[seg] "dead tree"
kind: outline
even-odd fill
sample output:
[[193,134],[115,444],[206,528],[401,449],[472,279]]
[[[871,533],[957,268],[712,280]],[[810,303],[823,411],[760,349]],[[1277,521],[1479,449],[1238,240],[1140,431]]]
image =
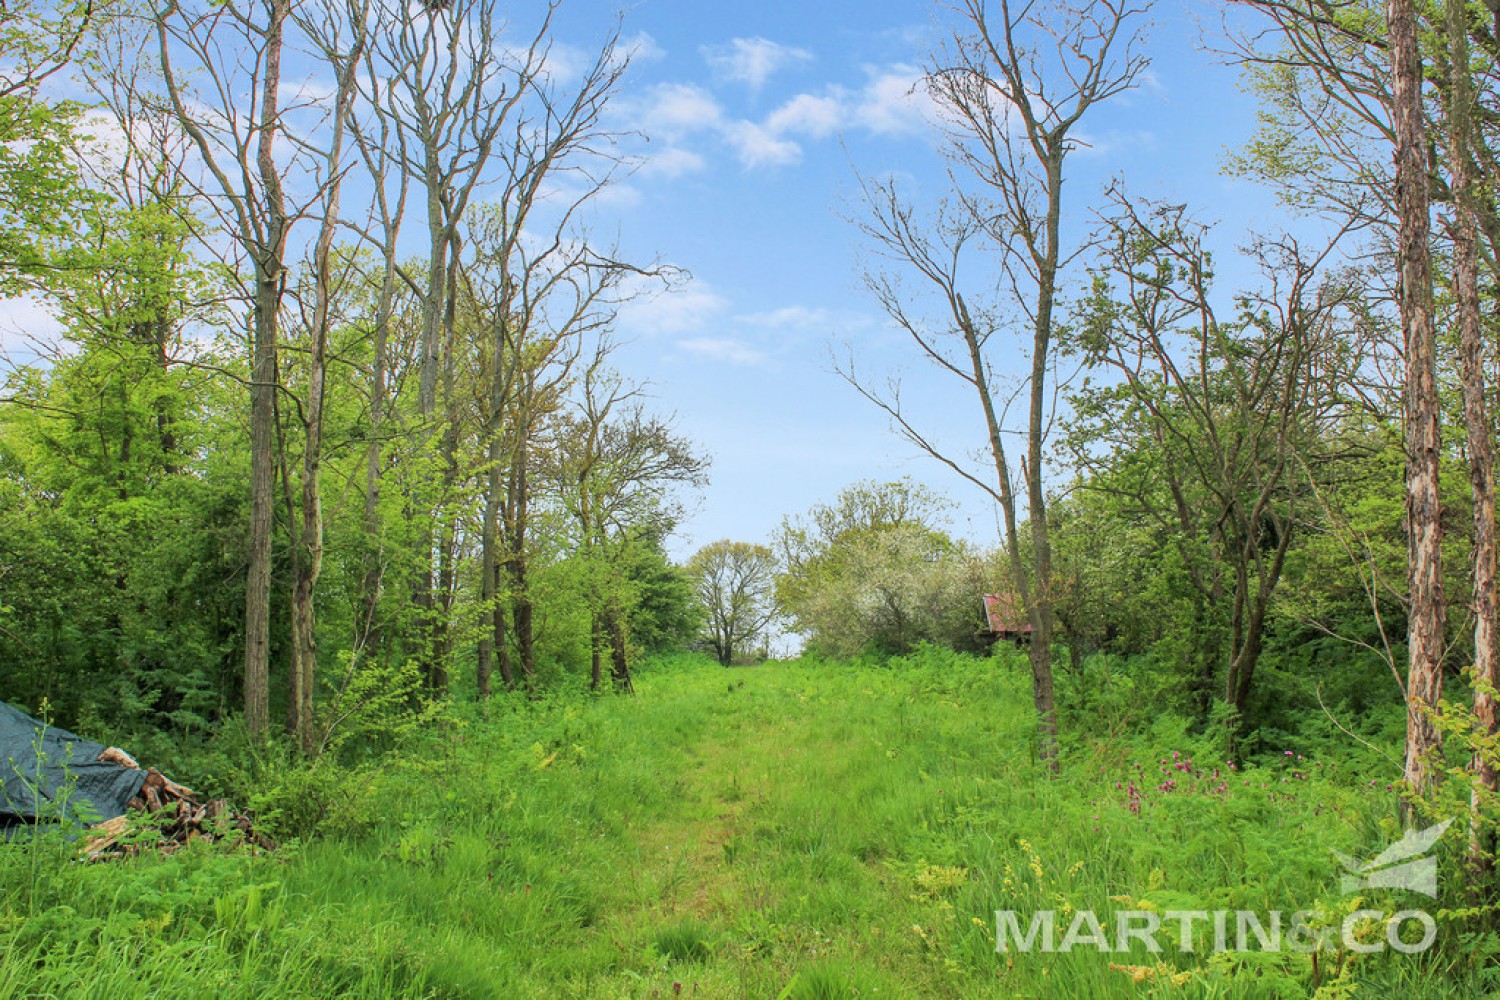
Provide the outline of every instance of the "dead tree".
[[[1140,25],[1150,0],[1031,4],[966,0],[957,6],[965,24],[928,69],[925,85],[946,134],[954,188],[933,219],[922,219],[892,182],[864,181],[866,213],[860,227],[874,251],[899,273],[869,272],[865,282],[922,357],[975,394],[992,469],[979,473],[921,429],[916,418],[903,408],[897,385],[882,390],[861,379],[852,363],[843,372],[861,393],[887,413],[904,437],[991,496],[1002,509],[1012,585],[1025,605],[1033,628],[1030,653],[1041,757],[1052,761],[1058,749],[1051,655],[1055,616],[1043,453],[1054,395],[1054,314],[1061,275],[1086,247],[1063,248],[1064,164],[1079,144],[1075,130],[1094,108],[1134,86],[1148,62],[1140,50]],[[1022,386],[1027,402],[1019,491],[1005,442],[1005,393],[993,361],[999,334],[1015,331],[1028,347],[1030,368]],[[1031,551],[1021,550],[1017,492],[1024,492]],[[898,274],[915,274],[919,290],[909,298]],[[1021,311],[1013,326],[1001,309],[1002,300]],[[934,307],[930,318],[916,296],[926,293]]]

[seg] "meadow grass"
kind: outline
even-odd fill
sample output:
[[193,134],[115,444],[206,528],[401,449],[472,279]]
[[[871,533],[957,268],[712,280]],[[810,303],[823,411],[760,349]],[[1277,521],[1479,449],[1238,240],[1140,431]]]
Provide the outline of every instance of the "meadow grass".
[[63,841],[46,843],[40,869],[33,849],[0,849],[0,996],[757,998],[1482,996],[1491,986],[1487,944],[1444,922],[1438,948],[1423,956],[1214,952],[1202,927],[1193,954],[1131,952],[996,953],[995,910],[1056,911],[1060,935],[1075,911],[1133,909],[1312,910],[1331,923],[1359,904],[1339,895],[1332,849],[1369,857],[1398,834],[1387,794],[1373,794],[1368,776],[1285,754],[1233,769],[1214,746],[1167,717],[1147,736],[1099,742],[1074,732],[1057,776],[1035,760],[1028,678],[1014,656],[982,661],[930,649],[878,666],[803,661],[729,670],[681,657],[641,673],[636,698],[566,696],[461,709],[374,768],[326,774],[318,824],[270,856],[202,847],[104,864],[77,864]]

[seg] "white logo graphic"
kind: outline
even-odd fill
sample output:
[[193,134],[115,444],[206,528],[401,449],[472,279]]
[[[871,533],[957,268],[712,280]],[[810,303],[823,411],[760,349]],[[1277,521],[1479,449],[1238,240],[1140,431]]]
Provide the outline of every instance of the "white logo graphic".
[[1347,895],[1374,888],[1401,889],[1421,893],[1431,898],[1437,897],[1437,867],[1435,858],[1422,856],[1428,853],[1454,820],[1450,819],[1422,831],[1408,830],[1403,838],[1366,863],[1338,852],[1333,852],[1349,874],[1341,876],[1340,890]]

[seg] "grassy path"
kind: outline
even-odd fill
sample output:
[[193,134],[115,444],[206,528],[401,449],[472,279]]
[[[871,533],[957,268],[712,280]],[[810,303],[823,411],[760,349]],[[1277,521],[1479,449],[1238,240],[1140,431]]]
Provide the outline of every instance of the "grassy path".
[[966,769],[984,755],[996,767],[1027,745],[1024,732],[1003,733],[1005,718],[978,725],[973,712],[935,691],[931,700],[887,675],[818,676],[795,670],[765,668],[727,672],[695,689],[666,676],[643,685],[643,710],[671,717],[675,698],[687,697],[702,726],[680,746],[672,796],[639,826],[631,846],[632,890],[601,928],[617,942],[633,942],[660,971],[635,983],[629,969],[590,983],[586,995],[668,995],[679,983],[691,996],[775,997],[790,986],[792,996],[952,996],[952,973],[932,952],[922,921],[947,920],[940,891],[924,891],[914,877],[930,865],[910,852],[947,812],[943,796],[962,798]]

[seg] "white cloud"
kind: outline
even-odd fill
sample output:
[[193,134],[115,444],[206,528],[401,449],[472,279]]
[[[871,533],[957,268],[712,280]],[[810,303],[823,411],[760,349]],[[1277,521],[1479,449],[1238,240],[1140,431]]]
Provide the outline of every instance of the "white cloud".
[[847,113],[841,96],[828,95],[820,96],[804,93],[796,96],[772,113],[766,123],[766,129],[775,134],[798,134],[817,139],[823,138],[836,132],[843,126]]
[[673,179],[702,170],[706,165],[703,157],[696,153],[679,147],[668,147],[647,155],[641,162],[638,172],[646,176]]
[[723,111],[716,99],[702,87],[690,84],[663,84],[652,88],[645,105],[639,111],[637,117],[641,127],[649,135],[677,136],[696,131],[717,127],[723,119]]
[[650,33],[642,31],[628,38],[622,39],[619,46],[621,50],[628,54],[630,59],[634,63],[640,63],[659,60],[667,54]]
[[687,353],[706,360],[722,362],[737,365],[758,365],[765,361],[765,355],[741,341],[731,338],[692,338],[677,342],[677,346]]
[[870,70],[870,78],[860,96],[852,117],[857,124],[878,135],[900,135],[926,132],[937,118],[932,100],[921,85],[923,74],[919,68],[908,64],[897,64],[893,66]]
[[735,149],[742,165],[747,168],[793,165],[801,160],[802,149],[796,142],[779,137],[766,127],[749,121],[737,121],[725,128],[725,137]]
[[744,317],[744,322],[749,325],[771,330],[794,330],[799,331],[828,330],[847,321],[848,317],[841,317],[833,311],[824,308],[800,306],[787,306],[767,312],[750,314]]
[[805,50],[782,45],[759,37],[734,39],[726,46],[705,47],[701,50],[706,60],[718,77],[747,84],[751,89],[759,89],[774,74],[790,65],[811,60],[813,55]]
[[632,185],[617,181],[606,185],[594,195],[591,203],[596,206],[608,207],[620,209],[629,209],[634,208],[641,204],[644,198],[643,193],[639,189]]
[[[715,95],[701,85],[682,83],[659,84],[621,110],[627,114],[627,127],[664,142],[665,149],[641,156],[640,174],[671,179],[705,168],[704,155],[687,147],[690,136],[715,135],[732,149],[743,168],[748,170],[795,165],[803,161],[802,141],[821,141],[844,131],[858,129],[878,136],[901,137],[930,133],[939,116],[922,83],[923,72],[914,65],[897,63],[881,67],[866,67],[866,83],[856,90],[835,85],[794,95],[761,120],[731,118]],[[790,58],[784,52],[800,53],[760,39],[737,39],[747,47],[734,56],[750,54],[745,65],[734,68],[740,79],[763,81],[775,60]]]
[[691,333],[717,323],[728,309],[728,302],[702,282],[693,281],[683,286],[664,293],[652,294],[648,288],[639,299],[624,304],[619,313],[620,326],[625,332],[645,337],[665,333],[670,334]]

